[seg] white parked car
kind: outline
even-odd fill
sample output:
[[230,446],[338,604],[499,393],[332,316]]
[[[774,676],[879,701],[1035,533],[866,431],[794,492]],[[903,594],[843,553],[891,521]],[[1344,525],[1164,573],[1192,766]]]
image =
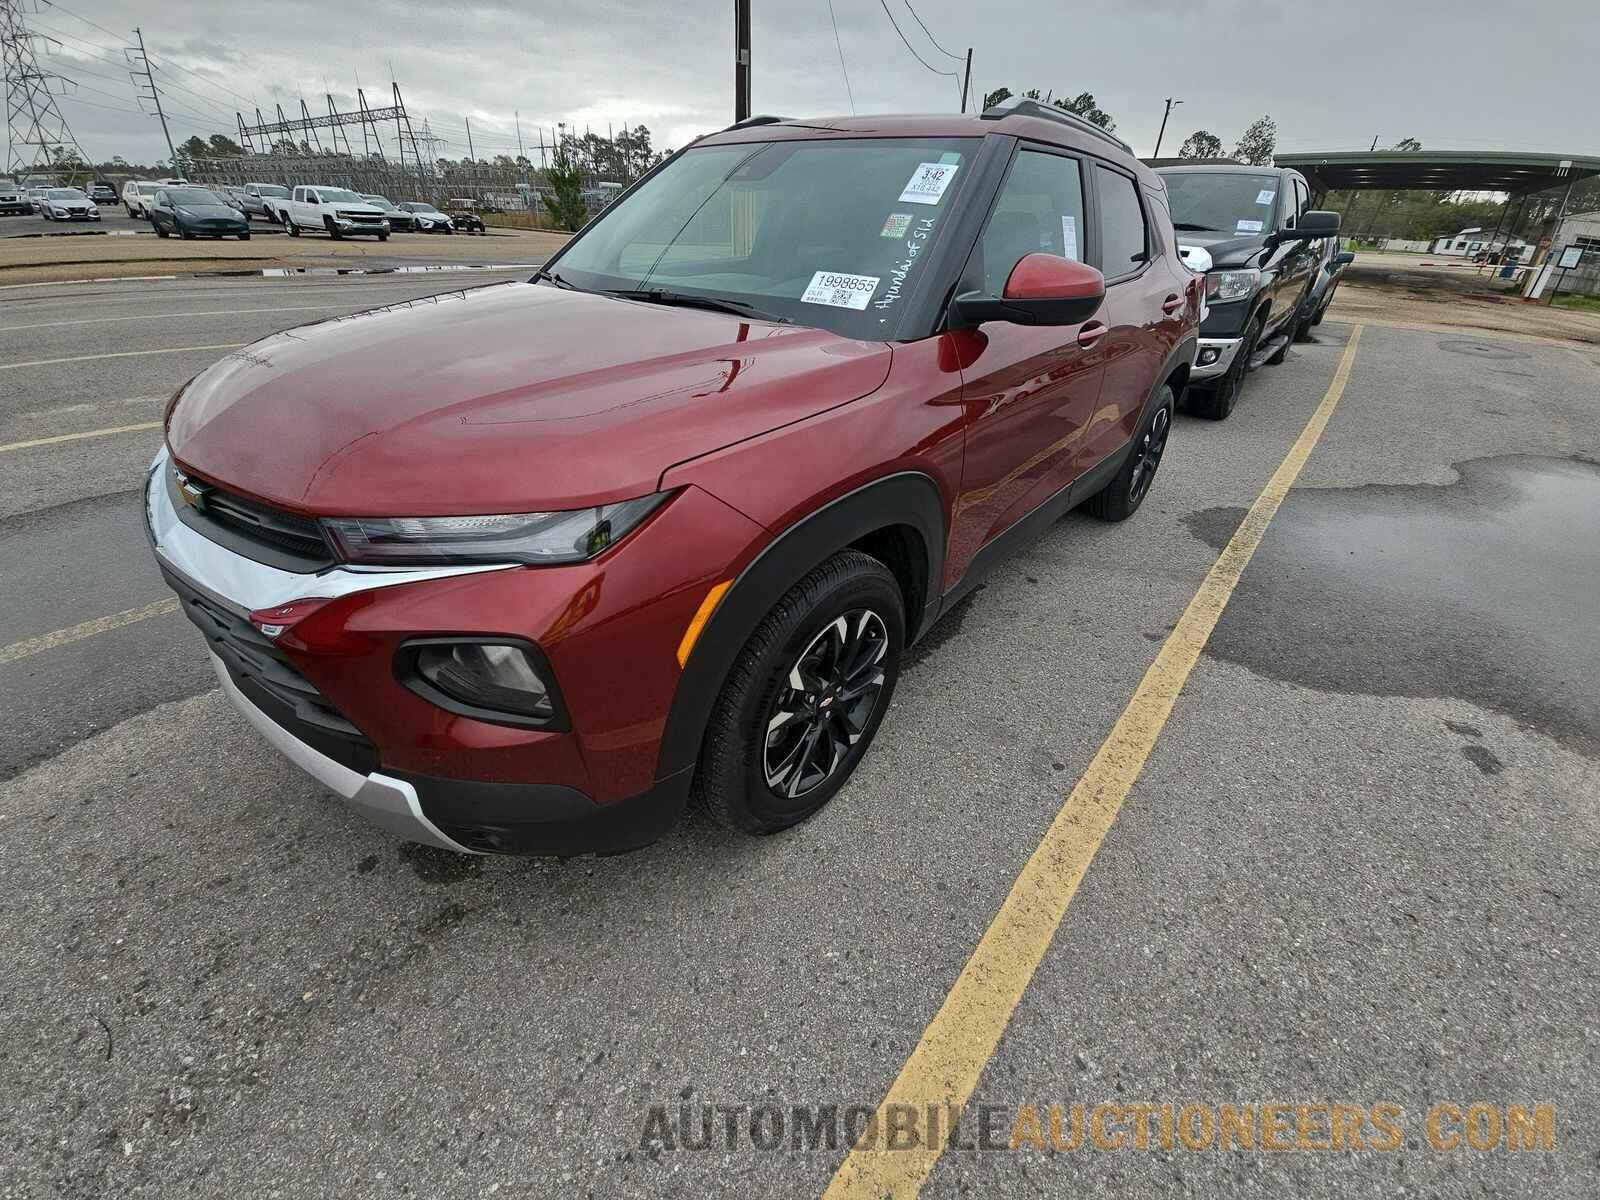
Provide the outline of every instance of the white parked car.
[[127,209],[129,217],[148,217],[150,213],[150,201],[154,198],[157,188],[170,187],[184,187],[190,182],[186,179],[131,179],[122,186],[122,207]]
[[411,214],[412,228],[419,232],[431,232],[454,233],[454,224],[450,216],[428,203],[422,202],[403,202],[398,207]]
[[50,188],[45,190],[39,213],[48,220],[70,221],[75,220],[100,221],[100,214],[97,204],[78,188]]
[[301,185],[294,188],[288,201],[274,201],[279,220],[291,237],[310,230],[325,231],[334,239],[352,235],[374,235],[381,241],[387,241],[392,228],[383,210],[360,195],[347,189],[317,185]]

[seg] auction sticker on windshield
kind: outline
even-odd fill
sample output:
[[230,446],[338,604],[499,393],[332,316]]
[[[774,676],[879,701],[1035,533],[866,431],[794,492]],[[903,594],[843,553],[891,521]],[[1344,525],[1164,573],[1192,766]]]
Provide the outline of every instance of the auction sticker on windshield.
[[864,310],[878,286],[880,277],[817,271],[801,298],[802,302],[828,305],[859,310]]
[[1236,232],[1241,233],[1257,233],[1262,231],[1264,223],[1260,220],[1248,219],[1239,219],[1236,225]]
[[900,195],[899,202],[937,205],[959,168],[959,164],[922,163],[918,167]]

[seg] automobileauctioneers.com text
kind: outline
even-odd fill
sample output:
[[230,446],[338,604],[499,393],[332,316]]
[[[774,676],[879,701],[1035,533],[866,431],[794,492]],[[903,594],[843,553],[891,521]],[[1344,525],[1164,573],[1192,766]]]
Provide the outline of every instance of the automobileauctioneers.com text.
[[715,1149],[801,1152],[838,1149],[911,1150],[941,1142],[956,1151],[1010,1152],[1251,1151],[1255,1152],[1396,1151],[1416,1129],[1434,1152],[1549,1152],[1556,1147],[1556,1118],[1552,1103],[1435,1102],[1416,1112],[1394,1102],[1267,1102],[1253,1103],[1113,1103],[973,1104],[960,1111],[934,1106],[847,1104],[651,1104],[646,1112],[639,1148],[652,1153]]

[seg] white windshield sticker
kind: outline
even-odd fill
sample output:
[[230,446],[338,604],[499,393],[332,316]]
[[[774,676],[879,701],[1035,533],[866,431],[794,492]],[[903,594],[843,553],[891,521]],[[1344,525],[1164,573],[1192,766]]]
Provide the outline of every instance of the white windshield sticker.
[[913,203],[937,205],[958,170],[960,165],[937,163],[921,163],[898,198],[900,203]]
[[1260,190],[1256,199],[1256,204],[1261,205],[1271,205],[1275,198],[1275,190],[1267,189]]
[[817,270],[801,298],[801,302],[864,310],[878,287],[881,277],[847,274]]
[[1263,222],[1259,220],[1242,219],[1237,221],[1236,230],[1239,233],[1254,233],[1261,232],[1263,228]]
[[1077,237],[1076,233],[1075,216],[1071,214],[1062,214],[1061,219],[1062,241],[1062,256],[1072,260],[1078,260]]
[[888,216],[879,235],[885,238],[901,238],[905,236],[913,216],[908,213],[895,213]]

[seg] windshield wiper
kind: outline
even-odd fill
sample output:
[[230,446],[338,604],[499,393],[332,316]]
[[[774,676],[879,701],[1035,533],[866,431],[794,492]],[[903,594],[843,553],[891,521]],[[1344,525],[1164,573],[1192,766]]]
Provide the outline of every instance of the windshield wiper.
[[1180,222],[1174,222],[1174,229],[1180,231],[1193,231],[1222,232],[1218,228],[1200,224]]
[[557,273],[541,267],[532,278],[536,281],[547,281],[558,287],[570,290],[582,290],[575,284],[565,279]]
[[665,305],[696,308],[730,313],[778,323],[792,323],[789,318],[765,312],[746,302],[733,299],[678,292],[657,288],[611,290],[604,293],[615,297]]

